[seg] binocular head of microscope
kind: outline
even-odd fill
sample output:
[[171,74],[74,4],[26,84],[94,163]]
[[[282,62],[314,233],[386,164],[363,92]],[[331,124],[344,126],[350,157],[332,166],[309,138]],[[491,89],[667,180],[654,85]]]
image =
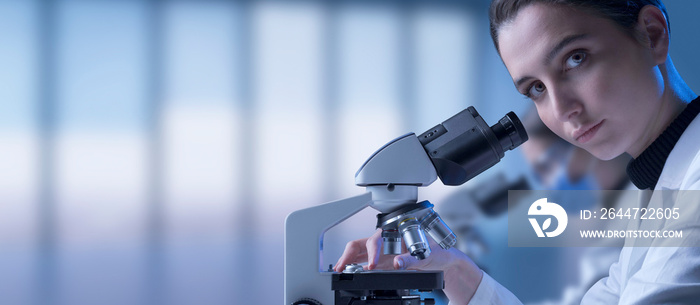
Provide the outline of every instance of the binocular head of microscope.
[[400,254],[404,243],[408,251],[419,260],[430,256],[430,248],[425,234],[434,239],[442,248],[447,249],[455,245],[456,241],[455,235],[428,201],[417,202],[417,187],[430,185],[439,177],[444,185],[461,185],[499,162],[507,150],[512,150],[527,140],[528,136],[521,122],[513,112],[509,112],[495,124],[489,127],[472,106],[416,137],[411,133],[393,140],[374,153],[356,173],[356,184],[367,188],[372,194],[372,207],[383,213],[378,214],[377,228],[382,228],[383,248],[384,254]]

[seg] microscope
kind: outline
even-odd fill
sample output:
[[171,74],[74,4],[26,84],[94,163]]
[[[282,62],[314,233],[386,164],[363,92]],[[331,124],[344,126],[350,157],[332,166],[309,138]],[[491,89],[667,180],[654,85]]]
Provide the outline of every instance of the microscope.
[[444,288],[443,271],[388,270],[366,271],[359,265],[348,265],[342,273],[335,272],[330,268],[325,267],[322,258],[324,232],[369,206],[381,212],[377,215],[377,228],[382,228],[383,254],[401,254],[403,243],[411,255],[419,259],[427,258],[431,251],[426,237],[430,235],[442,248],[448,249],[456,244],[456,236],[435,211],[429,201],[417,202],[418,187],[429,186],[439,177],[444,185],[461,185],[499,162],[505,151],[514,149],[528,139],[527,133],[516,115],[511,111],[490,128],[474,107],[469,107],[418,136],[410,133],[393,140],[381,147],[360,167],[355,176],[356,185],[365,187],[367,193],[293,212],[287,216],[285,226],[284,279],[285,305],[362,305],[366,304],[387,305],[409,305],[430,304],[430,300],[424,300],[414,291],[430,291]]

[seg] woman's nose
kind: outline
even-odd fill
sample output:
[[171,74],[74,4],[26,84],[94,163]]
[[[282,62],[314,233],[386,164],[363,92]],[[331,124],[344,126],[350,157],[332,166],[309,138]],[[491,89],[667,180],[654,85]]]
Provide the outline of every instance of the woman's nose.
[[557,119],[563,122],[569,121],[573,118],[578,115],[582,112],[582,104],[580,100],[574,91],[566,88],[558,88],[554,90],[550,90],[552,106],[555,115]]

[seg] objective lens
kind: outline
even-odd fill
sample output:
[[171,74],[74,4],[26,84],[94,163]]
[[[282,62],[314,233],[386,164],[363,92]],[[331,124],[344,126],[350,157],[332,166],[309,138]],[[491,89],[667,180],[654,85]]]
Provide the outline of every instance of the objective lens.
[[401,254],[401,236],[398,230],[394,228],[395,229],[383,229],[382,233],[383,243],[383,253],[386,255],[396,255]]
[[408,218],[402,221],[399,226],[399,230],[411,255],[416,257],[419,259],[423,259],[427,258],[430,254],[430,250],[425,234],[421,228],[420,224],[416,218],[412,217],[413,218]]
[[422,221],[423,226],[425,231],[444,249],[448,249],[452,247],[456,244],[456,236],[435,211],[431,210],[431,213],[425,217]]

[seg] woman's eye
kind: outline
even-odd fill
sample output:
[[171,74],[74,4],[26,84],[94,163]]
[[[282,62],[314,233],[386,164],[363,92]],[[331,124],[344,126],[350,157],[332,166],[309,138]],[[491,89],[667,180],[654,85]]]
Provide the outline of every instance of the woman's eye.
[[528,89],[528,97],[534,99],[538,97],[544,92],[546,88],[545,86],[542,82],[538,82],[534,84]]
[[575,68],[581,64],[586,58],[586,53],[580,52],[578,52],[573,54],[566,59],[565,66],[566,70],[570,69]]

